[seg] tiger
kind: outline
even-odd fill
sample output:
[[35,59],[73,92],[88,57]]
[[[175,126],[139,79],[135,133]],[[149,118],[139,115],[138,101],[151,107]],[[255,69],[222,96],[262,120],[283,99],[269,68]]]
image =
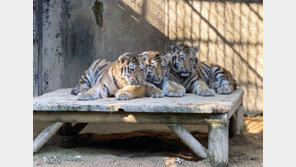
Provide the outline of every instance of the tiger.
[[199,61],[196,55],[199,50],[199,46],[193,46],[191,47],[187,45],[184,44],[172,45],[170,50],[167,54],[171,56],[171,58],[168,67],[168,71],[167,75],[168,79],[177,83],[185,87],[187,93],[194,93],[198,95],[205,96],[214,96],[216,93],[221,94],[229,94],[237,88],[237,84],[235,80],[232,76],[231,73],[224,68],[218,65]]
[[146,51],[142,53],[141,52],[140,56],[147,66],[147,72],[145,81],[154,85],[159,88],[163,91],[165,96],[175,97],[179,97],[184,96],[186,91],[184,87],[173,82],[174,81],[169,81],[163,82],[168,79],[166,77],[167,70],[167,66],[170,58],[169,54],[168,57],[166,54],[155,51]]
[[146,96],[157,97],[164,97],[163,92],[158,88],[152,84],[144,83],[145,78],[147,71],[147,67],[145,63],[140,59],[138,54],[131,53],[127,52],[120,56],[118,58],[115,62],[110,62],[104,59],[99,59],[94,62],[85,72],[82,76],[80,80],[78,85],[72,89],[71,94],[78,96],[78,100],[94,100],[99,98],[103,98],[115,96],[118,100],[126,100]]

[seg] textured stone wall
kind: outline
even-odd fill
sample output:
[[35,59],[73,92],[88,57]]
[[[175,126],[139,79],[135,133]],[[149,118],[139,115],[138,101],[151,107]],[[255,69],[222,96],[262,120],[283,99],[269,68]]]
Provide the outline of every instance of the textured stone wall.
[[224,1],[192,0],[116,0],[95,2],[95,0],[65,0],[61,1],[55,0],[34,0],[34,22],[37,26],[34,30],[34,63],[34,95],[38,95],[61,88],[73,87],[86,68],[97,58],[105,58],[113,61],[124,52],[141,52],[145,50],[165,51],[173,43],[185,43],[191,45],[200,45],[201,50],[197,56],[202,60],[207,60],[222,65],[231,71],[240,86],[245,89],[244,108],[247,114],[263,113],[263,1],[247,0],[228,0]]
[[[104,58],[113,61],[121,54],[125,52],[141,52],[144,50],[155,50],[162,51],[168,48],[171,43],[169,39],[164,35],[165,23],[165,13],[157,10],[158,15],[153,15],[156,13],[149,11],[155,9],[159,5],[164,9],[164,4],[160,4],[156,0],[146,1],[128,2],[116,0],[108,1],[102,1],[102,7],[95,5],[96,1],[92,0],[83,1],[79,0],[69,0],[61,1],[55,0],[45,1],[35,0],[40,3],[39,8],[42,18],[36,21],[41,27],[39,40],[40,50],[34,50],[41,53],[37,57],[39,64],[38,77],[34,77],[40,82],[38,86],[39,90],[38,94],[42,94],[48,92],[61,88],[73,87],[78,81],[80,77],[89,65],[95,60],[99,58]],[[152,25],[149,21],[157,18]],[[97,23],[100,17],[102,23]]]
[[168,0],[167,6],[168,10],[167,29],[167,35],[172,43],[186,43],[190,45],[199,45],[201,49],[197,56],[202,60],[216,63],[225,67],[233,74],[238,83],[239,87],[243,87],[245,91],[244,102],[244,109],[249,114],[254,114],[263,112],[263,3],[244,0],[246,1],[198,1],[194,0],[188,1]]

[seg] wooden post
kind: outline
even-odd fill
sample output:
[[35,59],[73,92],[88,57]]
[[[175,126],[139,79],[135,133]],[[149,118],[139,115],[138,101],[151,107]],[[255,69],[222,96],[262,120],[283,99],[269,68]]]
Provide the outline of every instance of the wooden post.
[[57,132],[64,123],[60,122],[53,122],[36,137],[33,143],[33,152],[37,152],[53,135]]
[[226,124],[216,124],[214,123],[209,125],[209,132],[208,147],[208,151],[212,165],[217,166],[227,166],[228,164],[228,123]]
[[202,158],[207,158],[207,154],[206,150],[188,131],[180,125],[178,124],[167,124],[168,127],[173,130],[178,137],[196,154]]

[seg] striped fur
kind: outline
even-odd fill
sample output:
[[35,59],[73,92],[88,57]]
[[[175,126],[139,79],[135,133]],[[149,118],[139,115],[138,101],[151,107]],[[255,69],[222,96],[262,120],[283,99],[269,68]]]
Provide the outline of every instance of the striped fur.
[[219,65],[206,62],[200,62],[197,67],[197,71],[199,75],[202,79],[210,88],[215,90],[217,93],[222,94],[230,94],[232,91],[237,89],[237,84],[231,73],[227,70]]
[[231,76],[230,72],[223,68],[218,65],[210,64],[203,62],[199,62],[196,55],[199,50],[198,46],[191,47],[185,44],[173,45],[172,44],[170,53],[166,54],[171,56],[171,58],[168,67],[168,71],[167,76],[168,80],[173,81],[179,85],[183,85],[188,93],[195,93],[199,95],[206,96],[213,96],[216,92],[220,94],[228,94],[235,90],[237,86],[236,82],[232,76]]
[[80,79],[78,85],[72,89],[71,94],[76,95],[81,92],[85,92],[86,91],[92,87],[97,84],[101,81],[103,75],[110,66],[111,63],[112,65],[112,62],[110,62],[104,59],[99,59],[92,63],[92,64],[84,73]]
[[140,97],[147,95],[154,97],[163,97],[162,92],[155,90],[153,85],[144,84],[147,68],[144,62],[139,59],[139,54],[125,53],[114,62],[109,62],[105,60],[98,60],[93,63],[86,71],[81,78],[78,85],[72,89],[72,94],[77,95],[79,100],[93,100],[99,98],[105,98],[111,96],[115,96],[117,99],[124,100]]
[[140,58],[144,61],[147,67],[147,74],[145,80],[145,81],[153,84],[157,86],[163,82],[167,68],[167,61],[164,56],[159,53],[160,52],[152,51],[146,51],[140,54]]
[[[174,82],[169,81],[163,82],[167,80],[166,75],[167,71],[167,67],[170,57],[155,51],[146,51],[141,54],[141,59],[146,62],[147,68],[147,73],[145,81],[152,84],[161,89],[163,89],[163,87],[170,87],[170,89],[164,89],[163,91],[165,96],[179,97],[184,95],[185,93],[185,88],[182,86],[172,83]],[[163,84],[166,83],[165,85]]]

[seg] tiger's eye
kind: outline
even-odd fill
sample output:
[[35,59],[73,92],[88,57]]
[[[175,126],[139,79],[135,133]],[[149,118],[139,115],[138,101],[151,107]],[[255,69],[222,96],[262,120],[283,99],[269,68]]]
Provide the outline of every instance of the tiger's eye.
[[136,66],[132,63],[130,63],[129,66],[130,69],[134,69],[135,67]]
[[141,63],[140,62],[139,66],[142,71],[144,69],[144,65]]
[[163,67],[167,66],[166,65],[164,61],[161,61],[162,68]]
[[181,53],[180,51],[179,58],[183,60],[184,58],[184,54],[186,54],[182,51]]

